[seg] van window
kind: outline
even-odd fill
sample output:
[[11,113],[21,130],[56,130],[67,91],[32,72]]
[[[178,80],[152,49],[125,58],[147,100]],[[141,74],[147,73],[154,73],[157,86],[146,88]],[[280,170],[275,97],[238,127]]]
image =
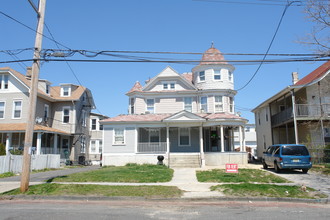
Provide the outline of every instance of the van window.
[[275,146],[274,154],[279,154],[280,147],[278,145],[276,148]]
[[289,155],[304,156],[308,156],[309,154],[309,153],[306,147],[302,145],[297,145],[295,146],[284,146],[282,150],[282,155]]

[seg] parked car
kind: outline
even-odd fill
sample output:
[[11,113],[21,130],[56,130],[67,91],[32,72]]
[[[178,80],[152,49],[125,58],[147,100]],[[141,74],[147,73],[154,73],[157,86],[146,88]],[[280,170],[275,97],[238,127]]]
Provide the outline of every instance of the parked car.
[[302,173],[307,173],[312,166],[311,157],[308,150],[305,145],[287,144],[280,144],[276,145],[269,146],[266,152],[264,152],[262,160],[263,168],[267,170],[268,166],[274,167],[276,172],[280,172],[281,169],[302,169]]

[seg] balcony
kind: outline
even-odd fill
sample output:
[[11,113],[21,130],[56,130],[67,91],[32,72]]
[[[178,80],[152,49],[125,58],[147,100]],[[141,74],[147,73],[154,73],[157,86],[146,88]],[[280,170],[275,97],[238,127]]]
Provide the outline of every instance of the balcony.
[[[297,104],[296,103],[295,108],[296,119],[312,120],[317,118],[326,117],[326,118],[330,117],[330,104],[315,105],[309,104]],[[275,126],[286,122],[290,120],[293,120],[293,115],[292,108],[290,107],[272,116],[271,120],[272,122],[272,126]]]

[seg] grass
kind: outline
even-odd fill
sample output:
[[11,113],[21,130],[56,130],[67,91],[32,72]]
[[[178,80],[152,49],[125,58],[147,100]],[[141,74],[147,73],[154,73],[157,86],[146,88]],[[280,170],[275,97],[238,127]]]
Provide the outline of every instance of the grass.
[[308,187],[306,191],[302,191],[300,186],[282,186],[270,184],[259,184],[243,183],[241,184],[228,184],[213,186],[212,185],[211,190],[216,191],[214,190],[220,191],[226,195],[230,196],[239,197],[265,197],[288,198],[295,198],[314,199],[327,198],[327,195],[320,193],[320,192]]
[[158,198],[177,198],[181,196],[183,192],[176,187],[172,186],[116,186],[94,185],[57,184],[53,183],[44,183],[46,184],[36,185],[30,186],[28,191],[24,193],[21,193],[19,188],[5,193],[0,194],[1,195],[29,195],[52,196],[124,196],[135,197]]
[[8,177],[15,176],[15,174],[11,172],[8,172],[0,174],[0,178],[4,178]]
[[325,164],[313,165],[313,168],[312,166],[311,171],[317,172],[320,173],[327,175],[330,175],[330,164],[329,163]]
[[238,183],[251,183],[255,182],[264,183],[288,183],[289,181],[285,179],[262,170],[252,169],[239,169],[239,173],[226,173],[224,169],[212,169],[214,170],[206,171],[197,171],[196,175],[199,182],[207,182]]
[[125,182],[134,183],[167,182],[171,180],[173,176],[173,170],[166,167],[167,166],[145,164],[141,165],[133,164],[127,164],[126,166],[110,167],[105,167],[101,169],[87,172],[83,172],[55,178],[48,181],[49,182],[102,182]]

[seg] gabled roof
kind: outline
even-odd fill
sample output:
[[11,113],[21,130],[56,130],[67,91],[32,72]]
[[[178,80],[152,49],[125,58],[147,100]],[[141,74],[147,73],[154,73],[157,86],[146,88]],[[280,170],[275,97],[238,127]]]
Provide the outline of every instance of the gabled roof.
[[[62,101],[72,101],[79,100],[84,93],[85,92],[86,92],[88,97],[87,97],[91,103],[92,106],[95,106],[93,98],[90,90],[82,86],[76,86],[76,88],[71,91],[71,96],[67,97],[61,97],[60,94],[60,86],[56,86],[52,87],[51,86],[50,95],[46,94],[46,93],[39,89],[38,90],[38,96],[39,96],[53,102]],[[31,80],[27,79],[28,78],[24,75],[15,70],[8,67],[3,67],[5,68],[0,68],[0,71],[3,71],[8,72],[15,78],[23,85],[27,88],[29,89],[31,85]]]
[[129,92],[125,93],[127,94],[138,91],[142,91],[142,87],[143,88],[139,81],[137,81],[134,85]]
[[165,122],[202,122],[206,121],[206,119],[200,116],[190,112],[183,110],[168,117],[163,120]]
[[309,84],[315,81],[317,81],[330,72],[330,61],[328,61],[322,65],[306,76],[300,80],[296,83],[295,82],[294,86],[299,86]]

